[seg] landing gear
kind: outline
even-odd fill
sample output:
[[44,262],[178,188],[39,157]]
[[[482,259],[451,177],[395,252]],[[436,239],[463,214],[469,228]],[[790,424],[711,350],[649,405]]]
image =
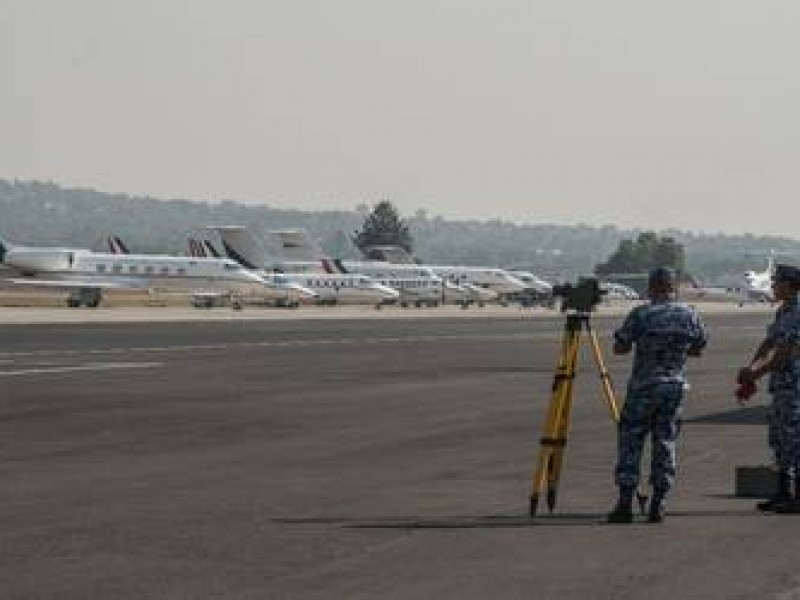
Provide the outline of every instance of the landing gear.
[[77,308],[83,305],[90,308],[95,308],[100,305],[102,298],[102,294],[100,288],[79,288],[72,291],[67,300],[67,306],[71,308]]

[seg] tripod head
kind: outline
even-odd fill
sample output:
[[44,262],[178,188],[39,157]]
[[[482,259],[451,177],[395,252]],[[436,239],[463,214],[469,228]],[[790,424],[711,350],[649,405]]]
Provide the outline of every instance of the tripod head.
[[580,277],[575,285],[570,283],[554,286],[552,295],[561,298],[561,312],[575,311],[578,315],[584,315],[587,319],[589,315],[600,304],[602,297],[608,291],[601,288],[597,277]]

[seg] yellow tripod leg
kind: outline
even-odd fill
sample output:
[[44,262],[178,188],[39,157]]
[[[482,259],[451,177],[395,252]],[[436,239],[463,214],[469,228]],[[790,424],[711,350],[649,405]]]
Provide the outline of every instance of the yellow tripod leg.
[[[619,423],[620,417],[620,409],[614,391],[610,375],[607,369],[597,337],[596,333],[587,320],[586,326],[589,331],[596,364],[600,375],[604,396],[610,411],[612,420],[616,423]],[[636,492],[637,501],[641,512],[645,514],[648,495],[645,486],[641,484]]]
[[586,326],[589,332],[594,357],[598,370],[605,399],[610,411],[611,417],[614,423],[618,423],[620,418],[620,410],[613,387],[610,375],[605,363],[596,333],[587,321]]
[[530,517],[535,516],[539,498],[547,484],[548,490],[548,504],[551,510],[555,500],[555,486],[559,478],[563,455],[563,447],[566,443],[565,435],[571,406],[572,384],[575,374],[575,365],[579,345],[580,329],[568,320],[564,333],[561,350],[552,389],[552,393],[542,431],[540,442],[540,448],[534,470],[532,492],[530,499]]
[[574,380],[577,373],[577,363],[580,346],[580,329],[573,334],[573,341],[568,358],[568,370],[564,384],[564,399],[556,426],[555,444],[552,449],[551,468],[548,473],[547,494],[546,498],[548,509],[552,513],[556,503],[558,487],[563,465],[565,449],[568,437],[573,399]]

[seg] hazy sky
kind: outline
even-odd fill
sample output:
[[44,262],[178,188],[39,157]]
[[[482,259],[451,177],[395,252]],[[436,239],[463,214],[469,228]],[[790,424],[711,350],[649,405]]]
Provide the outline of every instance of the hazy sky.
[[795,0],[629,0],[315,0],[0,0],[0,177],[43,180],[160,197],[227,198],[303,208],[347,208],[389,197],[407,214],[421,207],[442,216],[497,217],[522,222],[584,223],[733,232],[778,233],[800,238],[800,68],[800,4]]

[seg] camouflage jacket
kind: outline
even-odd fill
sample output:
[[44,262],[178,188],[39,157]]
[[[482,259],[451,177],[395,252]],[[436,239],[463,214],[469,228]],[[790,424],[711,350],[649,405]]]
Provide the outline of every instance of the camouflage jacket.
[[701,349],[707,344],[707,333],[699,315],[694,309],[682,303],[671,301],[656,301],[636,307],[631,310],[622,326],[614,334],[614,338],[617,343],[627,346],[634,345],[635,349],[632,373],[628,383],[629,391],[665,383],[686,383],[685,367],[688,349],[693,348]]
[[789,345],[795,347],[795,351],[782,367],[770,374],[769,391],[774,392],[800,391],[800,354],[798,346],[800,346],[800,298],[795,298],[782,306],[776,311],[775,320],[767,327],[767,340],[772,342],[777,347]]

